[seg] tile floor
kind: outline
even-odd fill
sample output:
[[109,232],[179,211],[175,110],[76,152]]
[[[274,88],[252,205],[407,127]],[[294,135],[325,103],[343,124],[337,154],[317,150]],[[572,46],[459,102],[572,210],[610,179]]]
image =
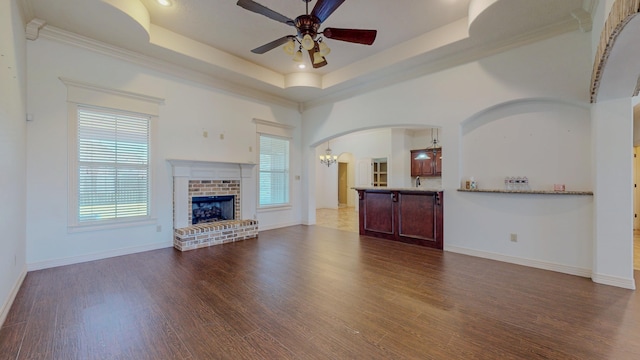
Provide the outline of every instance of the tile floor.
[[636,270],[640,270],[640,230],[634,230],[634,269]]
[[357,233],[359,232],[358,217],[358,213],[356,212],[354,207],[341,207],[337,209],[316,209],[316,225],[319,226],[337,229]]

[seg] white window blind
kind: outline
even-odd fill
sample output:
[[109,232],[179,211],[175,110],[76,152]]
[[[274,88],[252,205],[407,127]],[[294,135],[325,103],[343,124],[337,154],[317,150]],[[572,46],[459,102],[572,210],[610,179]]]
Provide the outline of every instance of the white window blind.
[[92,107],[78,106],[78,140],[77,144],[78,164],[78,222],[83,223],[107,220],[129,219],[149,216],[149,155],[150,117],[133,113],[127,113]]
[[259,178],[259,207],[270,206],[284,205],[289,203],[289,140],[260,134],[260,141]]

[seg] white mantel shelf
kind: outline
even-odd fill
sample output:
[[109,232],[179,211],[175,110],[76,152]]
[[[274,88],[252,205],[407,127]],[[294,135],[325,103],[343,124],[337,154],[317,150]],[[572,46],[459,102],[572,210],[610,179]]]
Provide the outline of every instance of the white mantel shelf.
[[174,166],[209,166],[217,164],[240,165],[244,165],[255,166],[256,164],[251,162],[243,163],[232,162],[218,161],[196,160],[174,159],[168,159],[166,160]]
[[254,168],[256,164],[252,163],[242,163],[230,162],[195,160],[173,159],[166,159],[172,166],[173,174],[174,178],[183,177],[187,177],[193,179],[232,179],[249,178],[253,177]]
[[590,191],[564,191],[542,190],[512,190],[490,189],[458,189],[458,191],[463,192],[488,193],[514,194],[530,194],[553,195],[581,195],[592,196],[594,192]]

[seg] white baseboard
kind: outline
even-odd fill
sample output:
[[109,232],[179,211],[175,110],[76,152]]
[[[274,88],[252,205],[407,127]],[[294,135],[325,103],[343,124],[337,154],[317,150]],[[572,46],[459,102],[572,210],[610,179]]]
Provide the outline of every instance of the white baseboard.
[[28,271],[32,271],[68,265],[103,259],[113,257],[148,251],[160,249],[174,246],[172,242],[163,242],[161,243],[157,243],[146,245],[112,250],[104,252],[96,253],[65,258],[36,262],[27,264]]
[[292,226],[301,225],[301,223],[299,222],[290,222],[288,223],[273,224],[265,226],[259,223],[259,231],[271,230],[274,229]]
[[25,266],[19,276],[16,282],[13,287],[11,292],[5,302],[2,306],[0,313],[0,327],[2,327],[8,315],[10,309],[25,278],[27,273],[27,267]]
[[454,246],[447,246],[445,243],[444,250],[447,251],[494,260],[521,265],[536,268],[558,272],[573,275],[590,278],[592,277],[592,273],[591,269],[582,268],[542,261],[517,257],[495,253],[477,250]]
[[634,290],[636,289],[635,282],[633,278],[630,279],[611,276],[608,275],[596,274],[595,273],[591,275],[592,280],[597,283],[607,285],[624,288]]

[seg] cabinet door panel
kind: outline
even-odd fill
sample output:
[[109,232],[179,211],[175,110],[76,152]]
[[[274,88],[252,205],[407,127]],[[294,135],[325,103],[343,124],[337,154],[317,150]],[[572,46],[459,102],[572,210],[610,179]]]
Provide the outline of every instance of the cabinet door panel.
[[434,226],[436,210],[436,201],[434,195],[410,194],[400,194],[398,201],[398,217],[399,235],[401,236],[425,240],[436,241],[435,226]]
[[441,148],[437,150],[437,153],[434,160],[435,164],[435,175],[440,176],[442,173],[442,150]]
[[364,230],[390,234],[394,234],[394,215],[392,198],[390,193],[365,193],[364,202],[364,209],[360,209],[360,211],[364,211]]
[[430,150],[429,155],[430,159],[427,159],[423,160],[422,168],[422,172],[421,176],[434,176],[435,174],[433,154]]
[[411,176],[413,177],[418,176],[422,176],[422,165],[424,161],[424,160],[420,159],[416,159],[417,156],[425,152],[422,150],[412,150],[411,153]]

